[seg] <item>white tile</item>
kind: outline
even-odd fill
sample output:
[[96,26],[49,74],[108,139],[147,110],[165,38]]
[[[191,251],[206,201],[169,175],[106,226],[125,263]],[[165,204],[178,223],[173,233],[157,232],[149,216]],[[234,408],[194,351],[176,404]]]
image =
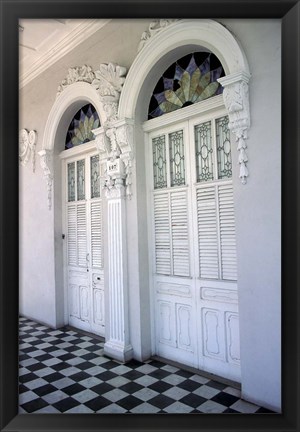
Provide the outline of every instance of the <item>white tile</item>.
[[84,380],[80,381],[80,385],[84,386],[86,388],[90,388],[95,386],[103,382],[99,379],[95,377],[90,377]]
[[122,375],[132,370],[132,369],[124,365],[120,365],[113,369],[113,373],[115,373],[121,375]]
[[177,385],[186,380],[186,378],[179,375],[173,374],[162,379],[162,381],[166,382],[172,385]]
[[35,399],[38,399],[39,397],[38,395],[31,391],[27,391],[19,395],[19,404],[22,405]]
[[28,338],[24,338],[23,341],[27,343],[32,342],[38,340],[38,338],[34,337],[26,337]]
[[256,412],[259,408],[260,407],[256,405],[245,401],[240,399],[240,400],[237,401],[232,405],[229,407],[231,408],[242,413],[252,413]]
[[51,366],[56,364],[61,363],[61,360],[57,358],[52,358],[50,359],[49,359],[43,362],[43,364],[48,365],[46,366]]
[[72,335],[68,335],[68,336],[62,338],[60,339],[66,342],[69,342],[77,339],[77,337]]
[[145,364],[135,369],[137,370],[137,371],[142,373],[144,374],[148,374],[157,370],[157,368],[152,366],[148,364]]
[[146,387],[149,386],[154,383],[158,381],[157,379],[148,375],[145,375],[133,381],[135,382]]
[[231,387],[227,387],[223,390],[222,391],[224,392],[232,395],[237,397],[241,397],[241,391],[237,389]]
[[108,406],[97,411],[97,413],[106,414],[104,413],[111,414],[124,413],[128,411],[124,408],[119,406],[120,405],[114,404],[107,405]]
[[44,407],[39,410],[35,411],[34,414],[48,414],[57,413],[61,414],[62,413],[51,405],[49,405]]
[[166,365],[161,368],[161,369],[171,373],[177,373],[175,372],[179,371],[179,369],[173,366],[169,365]]
[[199,396],[203,397],[207,399],[210,399],[220,392],[220,390],[204,385],[192,392],[195,394]]
[[21,376],[25,375],[29,373],[31,373],[31,371],[24,367],[22,368],[20,368],[19,371],[19,376]]
[[176,387],[172,387],[163,393],[165,395],[175,400],[178,400],[182,398],[191,392],[188,392],[188,391],[175,386]]
[[88,401],[97,397],[98,395],[98,394],[89,389],[85,390],[84,390],[76,394],[72,395],[72,398],[76,400],[81,403],[84,403]]
[[29,389],[34,389],[42,386],[47,384],[49,383],[42,378],[39,378],[29,382],[26,382],[26,387],[31,388]]
[[28,343],[23,343],[19,345],[19,349],[22,350],[26,348],[33,346],[32,345]]
[[50,354],[55,357],[61,356],[65,354],[68,354],[68,352],[64,350],[60,349],[55,351],[52,351]]
[[19,407],[18,412],[20,414],[27,414],[27,412],[21,407]]
[[20,362],[20,365],[24,367],[25,367],[38,363],[38,360],[37,360],[33,358],[29,358],[29,359],[24,360]]
[[51,344],[47,342],[44,342],[38,345],[35,345],[35,348],[39,349],[43,349],[42,350],[46,348],[48,348],[52,346]]
[[100,366],[95,365],[97,366],[95,366],[84,371],[85,372],[90,375],[94,376],[106,371],[107,370]]
[[73,354],[71,355],[78,356],[82,356],[89,353],[90,352],[84,349],[80,349],[71,353]]
[[116,402],[122,399],[127,396],[128,396],[128,393],[126,393],[123,391],[119,389],[114,389],[109,392],[105,393],[105,398],[111,401],[112,402]]
[[108,360],[103,358],[104,357],[98,356],[100,357],[97,357],[93,359],[89,360],[92,363],[96,365],[99,365],[105,362],[106,361]]
[[130,410],[131,413],[145,413],[143,414],[150,413],[156,413],[161,410],[160,409],[160,408],[154,406],[146,402],[144,403],[143,403]]
[[65,341],[61,343],[56,345],[58,348],[62,349],[71,347],[72,345],[71,343],[67,342],[66,343]]
[[89,414],[94,413],[94,411],[84,405],[80,405],[75,407],[74,407],[64,412],[65,414],[72,413]]
[[147,400],[151,399],[159,394],[159,393],[151,389],[147,388],[143,388],[133,394],[133,396],[144,401],[149,401]]
[[53,369],[49,367],[48,367],[41,369],[34,372],[34,373],[40,377],[42,377],[52,374],[50,373],[54,373],[57,372]]
[[57,390],[57,391],[47,394],[42,397],[47,403],[52,404],[53,404],[69,397],[67,394],[60,390]]
[[210,380],[206,378],[196,374],[194,375],[193,376],[188,379],[190,379],[201,384],[205,384],[210,381]]
[[93,345],[92,343],[85,341],[87,342],[82,342],[76,345],[79,347],[83,349],[87,347],[89,347]]
[[29,356],[34,358],[35,357],[46,354],[46,352],[41,350],[35,350],[37,351],[33,351],[25,354],[29,355]]
[[81,372],[81,370],[73,366],[70,367],[62,370],[61,369],[60,373],[65,376],[70,376],[75,374],[79,372]]
[[196,408],[200,411],[204,413],[220,413],[227,409],[227,407],[210,400],[208,400],[198,407]]
[[75,365],[80,364],[86,361],[86,360],[79,357],[74,357],[74,358],[67,360],[66,359],[66,363],[71,364],[69,365],[77,366]]
[[164,408],[164,412],[165,411],[169,413],[174,413],[178,414],[183,413],[188,413],[194,410],[194,408],[186,405],[177,401],[178,402],[176,402],[169,406]]
[[131,381],[121,376],[118,376],[108,381],[105,381],[109,384],[115,387],[119,387],[128,383],[131,382]]
[[74,384],[74,381],[67,377],[66,377],[59,380],[53,382],[50,384],[56,387],[56,388],[61,389],[71,385]]

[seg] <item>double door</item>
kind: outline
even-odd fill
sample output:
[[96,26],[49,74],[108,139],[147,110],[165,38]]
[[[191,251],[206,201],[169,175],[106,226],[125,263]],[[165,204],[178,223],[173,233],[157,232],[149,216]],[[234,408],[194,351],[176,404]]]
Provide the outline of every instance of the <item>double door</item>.
[[170,359],[240,382],[239,322],[238,311],[237,268],[230,134],[228,127],[228,118],[222,108],[213,114],[191,117],[187,120],[158,128],[149,133],[148,145],[150,166],[149,174],[152,228],[150,236],[152,245],[153,291],[155,326],[155,347],[157,355]]
[[103,336],[105,335],[104,294],[103,250],[102,239],[102,216],[101,179],[101,167],[99,163],[99,157],[94,151],[86,154],[72,157],[65,160],[65,195],[66,199],[65,206],[66,246],[67,263],[66,270],[68,301],[68,314],[69,324],[77,328]]

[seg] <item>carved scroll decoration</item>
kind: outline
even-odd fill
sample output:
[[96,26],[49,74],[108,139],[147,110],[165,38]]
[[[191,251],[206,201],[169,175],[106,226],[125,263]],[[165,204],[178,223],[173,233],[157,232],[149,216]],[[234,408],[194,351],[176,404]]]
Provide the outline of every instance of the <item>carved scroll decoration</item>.
[[58,97],[63,90],[70,85],[76,82],[85,82],[91,84],[95,77],[95,75],[91,67],[87,65],[82,65],[84,66],[80,66],[68,69],[68,74],[66,78],[62,81],[58,88],[56,97]]
[[32,166],[33,172],[35,172],[36,152],[36,147],[37,135],[36,131],[33,130],[29,131],[26,129],[22,129],[19,133],[19,160],[22,166],[26,166],[30,158],[31,158],[32,162]]
[[178,21],[178,19],[158,19],[160,20],[155,20],[151,22],[147,31],[143,32],[142,37],[141,35],[141,40],[138,46],[138,53],[145,46],[154,35],[160,32],[165,28],[174,22]]
[[53,175],[53,154],[52,150],[41,150],[39,153],[41,166],[43,170],[45,179],[47,184],[47,190],[48,206],[49,210],[51,209],[52,205],[52,197]]
[[224,103],[228,112],[229,118],[229,129],[235,134],[239,156],[240,172],[239,174],[242,184],[246,184],[248,175],[249,175],[247,166],[248,158],[246,152],[247,145],[246,141],[247,137],[247,132],[250,126],[250,120],[249,97],[248,84],[250,77],[249,73],[241,72],[242,73],[231,74],[217,80],[224,88],[223,93]]

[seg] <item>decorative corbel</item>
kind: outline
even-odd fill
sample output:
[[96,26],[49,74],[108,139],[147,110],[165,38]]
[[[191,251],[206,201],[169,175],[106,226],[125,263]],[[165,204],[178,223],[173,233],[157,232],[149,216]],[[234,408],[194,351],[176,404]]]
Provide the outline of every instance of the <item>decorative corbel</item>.
[[118,120],[118,105],[121,91],[125,80],[126,68],[112,63],[107,64],[101,64],[98,70],[95,71],[95,78],[92,82],[92,86],[97,90],[106,116],[106,119],[103,126],[106,127],[111,127],[112,123]]
[[22,129],[19,133],[19,160],[22,166],[26,166],[26,165],[30,158],[32,159],[32,167],[34,173],[35,171],[36,151],[36,147],[37,135],[36,131],[32,130],[28,132],[26,129]]
[[145,46],[154,35],[160,32],[165,28],[171,24],[176,21],[178,21],[178,19],[159,19],[151,22],[147,31],[143,32],[142,37],[141,35],[141,40],[138,47],[138,52]]
[[38,153],[40,157],[41,168],[42,167],[47,184],[48,202],[48,207],[50,211],[52,204],[52,197],[53,175],[53,151],[51,150],[42,150]]
[[242,184],[246,184],[248,175],[248,170],[247,165],[248,160],[246,152],[247,145],[246,141],[247,137],[247,132],[250,126],[250,119],[249,98],[248,83],[251,75],[246,72],[241,72],[229,75],[228,75],[217,80],[224,88],[223,93],[224,103],[228,112],[229,120],[229,128],[234,134],[238,144],[237,148],[239,152],[239,156],[240,172],[239,176],[241,179]]

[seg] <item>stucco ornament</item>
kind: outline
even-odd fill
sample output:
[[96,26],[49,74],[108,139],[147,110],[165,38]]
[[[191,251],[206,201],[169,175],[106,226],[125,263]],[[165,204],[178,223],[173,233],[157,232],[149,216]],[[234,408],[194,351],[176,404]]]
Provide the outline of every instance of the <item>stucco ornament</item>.
[[141,35],[141,40],[138,46],[138,52],[145,46],[150,39],[152,37],[156,34],[160,32],[165,28],[174,22],[178,21],[178,19],[159,19],[151,22],[147,31],[143,32],[142,37]]
[[29,131],[26,129],[22,129],[19,133],[19,160],[22,166],[26,166],[30,158],[32,159],[32,167],[34,173],[35,171],[36,147],[37,135],[36,131],[33,130]]
[[52,197],[53,175],[53,154],[52,150],[41,150],[39,153],[41,166],[43,170],[44,176],[45,179],[47,184],[48,202],[48,206],[49,210],[51,209],[52,205]]
[[98,70],[95,71],[95,78],[92,82],[92,86],[97,90],[101,101],[103,106],[104,111],[106,115],[106,119],[103,126],[109,127],[114,122],[118,120],[118,104],[123,85],[125,81],[126,68],[112,63],[108,64],[101,64]]
[[249,73],[242,72],[229,75],[217,80],[224,88],[223,93],[224,103],[228,112],[229,118],[229,128],[236,137],[237,147],[239,154],[240,173],[239,174],[242,184],[246,184],[248,175],[249,175],[247,166],[248,158],[246,152],[247,145],[246,141],[247,137],[247,132],[250,126],[250,120],[249,97],[248,84],[250,77]]
[[68,74],[66,78],[62,81],[58,88],[56,97],[57,96],[58,97],[63,90],[70,85],[77,82],[85,82],[91,84],[94,79],[95,76],[93,71],[91,67],[87,65],[82,65],[84,66],[80,66],[68,69]]

